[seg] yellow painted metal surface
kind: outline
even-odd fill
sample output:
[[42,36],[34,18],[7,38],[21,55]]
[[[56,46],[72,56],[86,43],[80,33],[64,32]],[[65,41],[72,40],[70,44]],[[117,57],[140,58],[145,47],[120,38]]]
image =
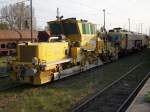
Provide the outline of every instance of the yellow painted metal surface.
[[81,35],[83,31],[82,27],[82,23],[80,22],[78,22],[78,25],[79,29]]
[[75,47],[71,48],[71,56],[73,59],[74,64],[76,64],[76,63],[81,61],[81,48],[79,47]]
[[40,74],[34,77],[33,80],[33,85],[39,85],[47,83],[52,81],[52,77],[53,77],[50,71],[42,71],[44,72],[40,72]]
[[103,40],[99,39],[97,39],[96,44],[96,52],[98,53],[102,53],[102,51],[105,47],[105,44]]
[[[62,24],[69,23],[74,23],[74,25],[78,26],[76,27],[77,33],[75,34],[67,34],[66,36],[69,42],[79,43],[80,47],[81,47],[86,50],[90,50],[94,51],[96,47],[96,29],[95,31],[96,25],[92,24],[93,23],[78,20],[72,19],[65,19],[67,20],[62,20],[58,22],[59,21],[52,21],[48,22],[49,24],[50,25],[56,22],[57,23],[61,26],[63,32],[64,31],[66,30],[62,28],[66,28],[62,26],[64,25]],[[87,25],[86,27],[83,25]],[[83,31],[85,30],[88,32]]]
[[[53,62],[62,60],[67,58],[68,57],[66,53],[66,52],[69,48],[68,46],[68,42],[47,42],[45,43],[38,43],[26,45],[19,45],[18,50],[18,61],[21,62],[28,63],[33,61],[31,60],[35,57],[37,57],[39,60],[40,61]],[[33,46],[34,48],[34,49],[32,48]],[[20,49],[21,48],[23,49]]]
[[123,38],[121,41],[121,48],[125,49],[127,45],[125,44],[127,44],[126,39],[127,38]]
[[81,35],[77,34],[73,35],[71,35],[67,36],[68,40],[72,42],[81,42],[82,40]]
[[89,50],[93,50],[94,51],[96,47],[96,36],[92,35],[83,35],[82,38],[81,45],[83,49]]
[[43,60],[47,62],[52,62],[59,61],[63,59],[67,59],[68,55],[66,54],[66,50],[67,50],[69,49],[68,44],[67,42],[55,42],[53,43],[42,43],[38,44],[38,56],[37,54],[38,59],[42,60],[41,61]]
[[69,41],[74,42],[79,42],[81,47],[84,49],[89,50],[95,50],[96,46],[96,36],[94,35],[72,35],[68,36]]

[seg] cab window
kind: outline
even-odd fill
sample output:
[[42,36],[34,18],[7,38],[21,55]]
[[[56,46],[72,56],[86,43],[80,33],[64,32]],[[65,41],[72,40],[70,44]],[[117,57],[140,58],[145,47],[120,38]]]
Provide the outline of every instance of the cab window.
[[71,22],[73,23],[69,22],[64,22],[63,24],[63,28],[65,35],[71,35],[78,34],[78,29],[76,23]]
[[90,23],[90,28],[91,34],[96,34],[96,30],[95,25],[91,24]]
[[49,26],[50,26],[50,30],[52,35],[59,35],[63,33],[62,30],[62,28],[61,23],[50,23]]
[[90,24],[86,23],[83,23],[82,26],[82,30],[83,32],[81,33],[86,34],[91,34],[90,31],[90,26],[89,28]]

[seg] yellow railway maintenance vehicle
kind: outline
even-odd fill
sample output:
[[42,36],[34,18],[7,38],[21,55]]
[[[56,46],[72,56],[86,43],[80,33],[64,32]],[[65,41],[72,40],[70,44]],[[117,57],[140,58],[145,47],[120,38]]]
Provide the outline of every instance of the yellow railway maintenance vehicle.
[[71,19],[67,19],[58,21],[52,21],[48,22],[48,23],[50,30],[52,36],[48,42],[32,43],[26,43],[18,45],[17,52],[17,57],[16,61],[13,61],[12,64],[13,72],[12,79],[18,81],[22,83],[27,83],[35,85],[40,85],[72,75],[73,75],[86,70],[103,64],[103,58],[105,54],[105,46],[104,41],[97,37],[96,29],[96,25],[82,20],[77,20],[73,18],[69,18]]

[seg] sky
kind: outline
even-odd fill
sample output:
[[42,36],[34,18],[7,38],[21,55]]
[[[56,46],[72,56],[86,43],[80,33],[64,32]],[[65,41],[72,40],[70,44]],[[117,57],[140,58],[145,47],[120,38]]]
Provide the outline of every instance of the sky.
[[[107,29],[110,29],[116,27],[122,27],[126,29],[129,29],[129,20],[127,19],[130,19],[131,29],[133,31],[141,32],[141,28],[143,33],[145,33],[149,34],[150,20],[150,12],[149,14],[150,8],[150,0],[33,0],[33,6],[35,10],[35,15],[37,19],[37,27],[39,28],[43,28],[46,26],[46,22],[48,21],[55,20],[56,18],[56,9],[59,8],[60,10],[60,15],[64,15],[64,18],[75,17],[80,20],[80,19],[84,19],[99,25],[103,27],[103,20],[104,22],[103,15],[103,11],[101,10],[105,9],[106,11],[106,25]],[[6,5],[13,3],[19,2],[25,0],[0,0],[0,8]]]

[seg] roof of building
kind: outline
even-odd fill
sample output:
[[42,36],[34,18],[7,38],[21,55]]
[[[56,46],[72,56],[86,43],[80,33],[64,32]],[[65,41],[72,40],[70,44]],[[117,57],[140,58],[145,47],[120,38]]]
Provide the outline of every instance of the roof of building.
[[[0,30],[0,40],[19,40],[20,38],[19,33],[15,32],[17,31],[9,30]],[[31,34],[29,30],[24,30],[26,31],[19,31],[22,35],[22,40],[30,40],[31,38]],[[36,39],[38,34],[38,32],[37,31],[33,31],[33,39]]]

